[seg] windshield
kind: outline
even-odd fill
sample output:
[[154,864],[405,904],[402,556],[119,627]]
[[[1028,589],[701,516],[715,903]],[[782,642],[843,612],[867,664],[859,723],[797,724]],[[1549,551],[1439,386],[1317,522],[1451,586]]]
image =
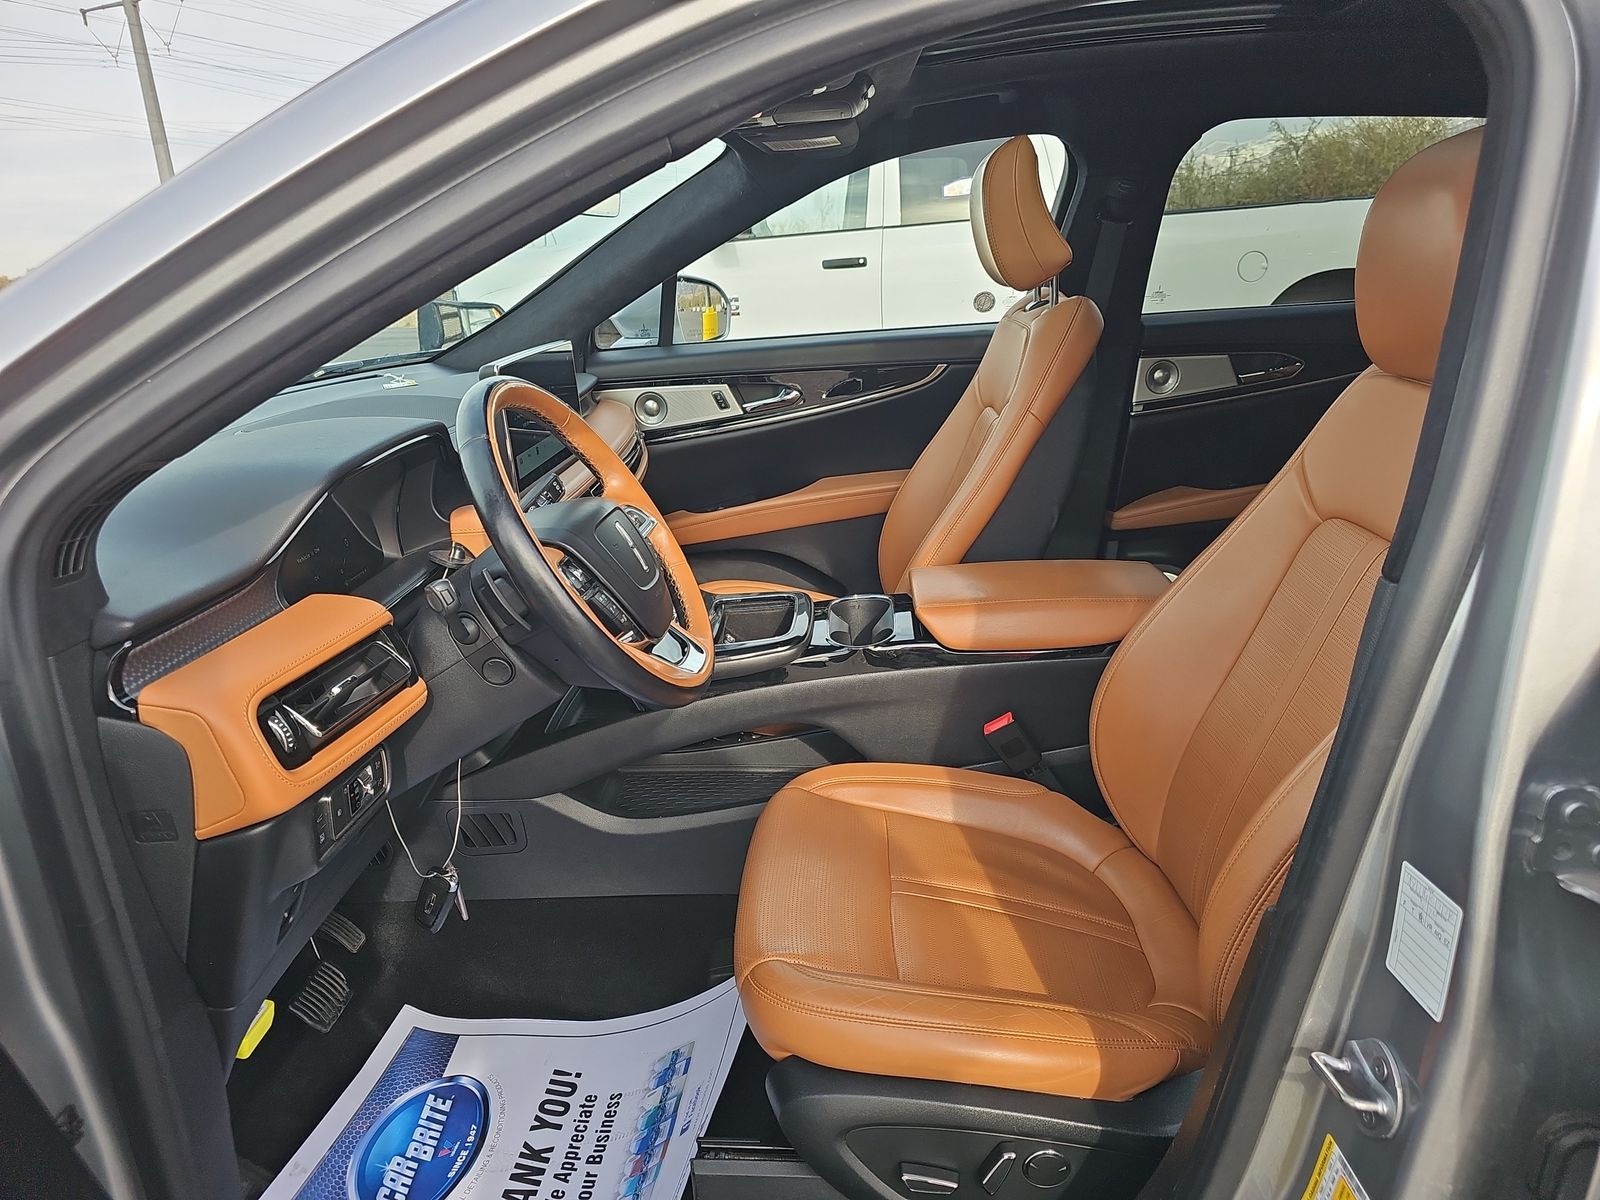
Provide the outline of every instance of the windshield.
[[666,165],[456,285],[453,289],[367,338],[314,372],[312,377],[425,358],[490,325],[626,222],[714,161],[726,147],[718,139]]

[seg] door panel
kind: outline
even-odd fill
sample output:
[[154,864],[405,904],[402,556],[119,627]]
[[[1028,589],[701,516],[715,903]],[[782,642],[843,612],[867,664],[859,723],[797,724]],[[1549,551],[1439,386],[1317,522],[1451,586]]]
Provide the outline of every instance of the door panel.
[[[1348,382],[1369,364],[1356,331],[1353,303],[1148,315],[1120,476],[1108,535],[1116,557],[1143,559],[1176,568],[1187,564],[1227,525],[1227,515],[1194,522],[1192,514],[1226,513],[1248,488],[1268,482],[1286,462]],[[1115,511],[1173,489],[1200,489],[1218,494],[1196,509],[1173,503],[1171,522],[1118,520]],[[1178,367],[1176,385],[1152,370],[1164,362]]]
[[[624,350],[594,354],[589,365],[603,394],[631,399],[649,450],[649,489],[663,512],[712,512],[793,493],[824,478],[903,470],[912,465],[963,394],[992,333],[991,326],[846,334]],[[877,515],[695,546],[694,559],[707,578],[754,578],[797,582],[822,589],[876,590],[876,541],[883,517]],[[709,416],[703,421],[676,423],[671,414],[685,397],[683,410]],[[667,414],[658,418],[651,396],[667,403]],[[713,392],[724,391],[727,409],[717,407]]]
[[[626,350],[592,355],[590,366],[604,393],[662,385],[727,384],[740,411],[711,424],[682,428],[641,427],[650,451],[649,489],[663,510],[709,511],[789,493],[825,477],[909,468],[960,398],[993,331],[989,327],[882,332]],[[802,393],[794,404],[761,409],[759,400],[779,395],[785,388]]]

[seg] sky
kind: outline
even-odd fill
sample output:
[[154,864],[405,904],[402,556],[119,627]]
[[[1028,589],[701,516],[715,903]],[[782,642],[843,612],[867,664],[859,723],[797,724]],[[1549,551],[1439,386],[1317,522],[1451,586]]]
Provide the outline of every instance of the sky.
[[[67,0],[0,0],[0,276],[20,277],[135,200],[159,182],[122,7],[84,16]],[[180,170],[289,99],[447,4],[447,0],[141,0],[140,6],[175,167]]]

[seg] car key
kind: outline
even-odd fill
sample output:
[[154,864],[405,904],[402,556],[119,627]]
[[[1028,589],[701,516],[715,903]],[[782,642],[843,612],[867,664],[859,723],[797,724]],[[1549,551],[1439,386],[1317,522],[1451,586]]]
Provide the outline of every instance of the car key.
[[454,899],[455,906],[464,922],[470,919],[469,917],[463,891],[460,886],[459,874],[456,868],[451,864],[446,867],[451,884],[451,893]]
[[448,920],[454,899],[458,895],[459,883],[453,868],[441,868],[425,877],[414,908],[414,917],[418,924],[432,933],[438,933]]

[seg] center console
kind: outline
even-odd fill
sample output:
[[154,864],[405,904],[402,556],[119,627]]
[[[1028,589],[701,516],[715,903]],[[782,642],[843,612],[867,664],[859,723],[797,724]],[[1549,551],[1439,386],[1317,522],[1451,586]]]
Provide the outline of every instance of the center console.
[[1083,650],[1118,643],[1166,590],[1169,581],[1160,570],[1144,562],[1094,560],[1049,560],[1029,562],[962,564],[914,569],[908,595],[858,594],[818,602],[799,592],[773,591],[709,597],[716,640],[716,679],[737,678],[793,664],[820,666],[861,655],[875,666],[925,664],[930,656],[950,661]]

